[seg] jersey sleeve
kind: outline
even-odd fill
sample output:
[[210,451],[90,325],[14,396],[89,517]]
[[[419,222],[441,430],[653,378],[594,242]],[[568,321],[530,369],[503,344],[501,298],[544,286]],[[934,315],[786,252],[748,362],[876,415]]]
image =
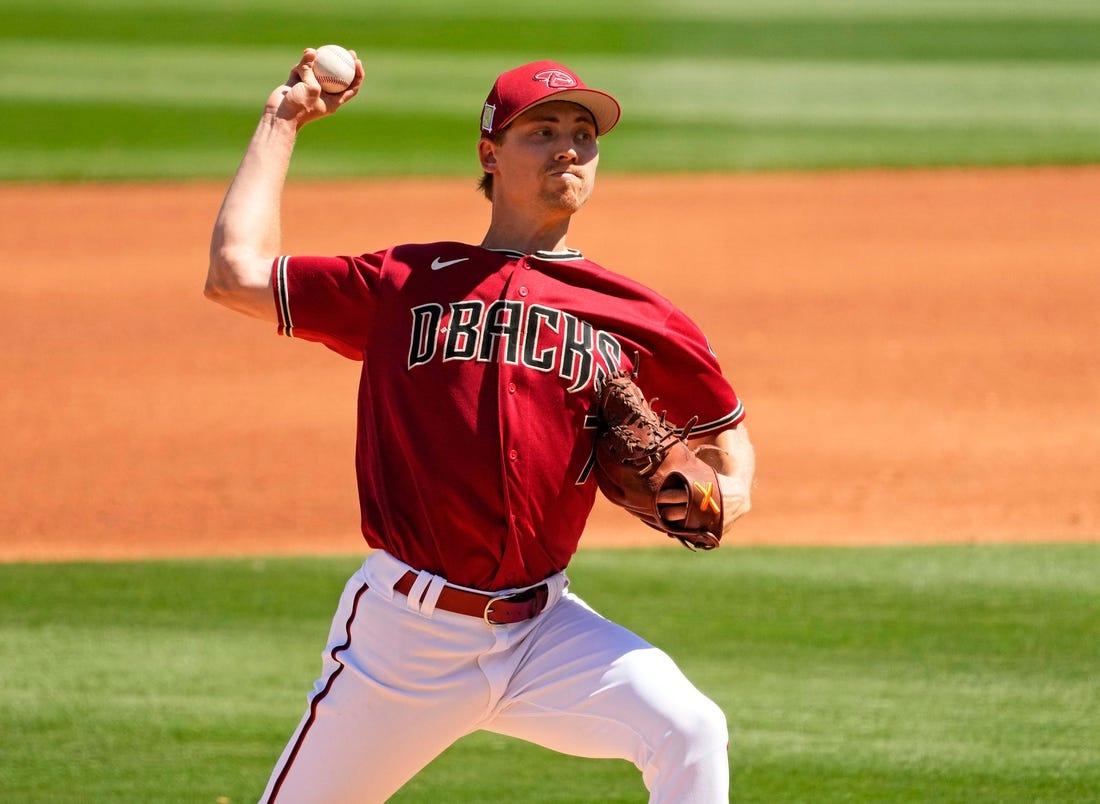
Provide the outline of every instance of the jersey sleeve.
[[362,360],[367,339],[367,332],[374,308],[384,254],[378,253],[353,257],[281,256],[273,264],[273,288],[278,317],[278,334],[318,342],[349,359]]
[[744,406],[727,379],[704,333],[685,313],[673,307],[665,322],[664,337],[651,345],[651,354],[642,354],[638,381],[646,396],[659,398],[653,407],[658,413],[666,409],[670,422],[682,428],[692,417],[699,417],[692,431],[693,435],[716,433],[734,427],[746,418]]

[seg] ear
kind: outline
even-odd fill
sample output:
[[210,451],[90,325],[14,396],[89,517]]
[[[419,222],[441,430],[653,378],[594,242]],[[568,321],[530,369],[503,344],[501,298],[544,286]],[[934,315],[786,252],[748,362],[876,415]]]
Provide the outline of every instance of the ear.
[[495,173],[497,168],[496,145],[491,139],[484,137],[478,141],[478,153],[481,166],[485,173]]

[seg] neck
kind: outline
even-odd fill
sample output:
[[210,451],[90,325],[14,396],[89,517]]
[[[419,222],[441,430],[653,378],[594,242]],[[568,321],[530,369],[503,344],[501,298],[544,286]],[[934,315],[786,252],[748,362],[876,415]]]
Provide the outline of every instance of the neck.
[[494,207],[492,219],[488,230],[480,245],[484,248],[510,250],[531,254],[537,251],[559,252],[567,250],[566,240],[571,216],[567,214],[555,219],[528,220],[518,216],[501,214],[497,207]]

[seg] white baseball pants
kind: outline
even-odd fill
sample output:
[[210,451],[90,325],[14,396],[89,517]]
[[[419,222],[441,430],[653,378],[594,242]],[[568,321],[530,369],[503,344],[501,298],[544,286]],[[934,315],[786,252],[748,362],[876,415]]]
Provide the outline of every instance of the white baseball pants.
[[[570,591],[564,572],[549,579],[550,595],[545,611],[530,621],[501,626],[434,608],[443,580],[422,572],[417,592],[406,597],[393,591],[394,584],[410,568],[382,551],[372,553],[345,586],[334,618],[320,676],[311,693],[307,710],[276,766],[261,801],[294,804],[306,802],[383,802],[453,742],[478,729],[519,738],[560,752],[581,757],[630,759],[640,770],[651,801],[666,804],[725,804],[728,800],[728,730],[720,708],[696,689],[667,655],[628,630],[600,616]],[[417,606],[413,601],[426,586],[427,594]]]

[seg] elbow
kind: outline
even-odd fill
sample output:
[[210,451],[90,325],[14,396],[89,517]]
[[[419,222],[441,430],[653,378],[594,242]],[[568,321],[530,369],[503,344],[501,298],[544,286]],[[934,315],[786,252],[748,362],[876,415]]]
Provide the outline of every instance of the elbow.
[[229,306],[233,297],[241,292],[248,284],[248,278],[244,271],[249,262],[223,249],[211,249],[207,275],[203,291],[204,297],[217,303]]
[[225,300],[230,292],[230,286],[226,279],[227,275],[222,265],[212,258],[202,293],[206,299],[221,304],[225,304]]
[[210,301],[219,302],[220,291],[218,285],[216,284],[212,275],[208,274],[203,289],[203,296]]
[[264,320],[277,321],[277,315],[271,290],[270,263],[266,258],[235,258],[213,249],[211,255],[208,272],[203,292],[205,298],[229,309]]

